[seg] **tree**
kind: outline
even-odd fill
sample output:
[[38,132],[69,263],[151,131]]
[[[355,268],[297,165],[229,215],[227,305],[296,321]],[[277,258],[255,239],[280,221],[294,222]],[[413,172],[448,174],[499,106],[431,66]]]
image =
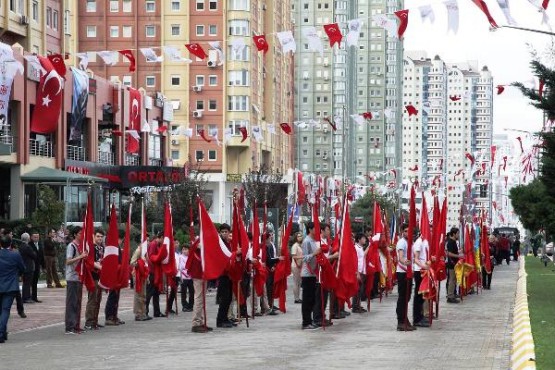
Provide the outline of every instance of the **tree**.
[[365,225],[372,225],[374,201],[377,201],[383,211],[389,216],[396,211],[396,203],[392,198],[372,192],[367,192],[365,195],[353,203],[351,210],[351,217],[353,220],[357,217],[362,217],[363,223],[353,222],[353,231],[360,232],[363,230]]
[[541,180],[537,179],[528,184],[515,187],[510,190],[510,197],[514,211],[519,217],[524,227],[529,230],[536,231],[543,229],[549,234],[555,233],[555,215],[552,210],[555,209],[555,199],[548,194],[545,186]]
[[37,186],[38,200],[38,205],[32,215],[32,224],[47,232],[49,228],[56,228],[63,223],[64,219],[65,203],[59,200],[55,191],[50,186],[41,184]]

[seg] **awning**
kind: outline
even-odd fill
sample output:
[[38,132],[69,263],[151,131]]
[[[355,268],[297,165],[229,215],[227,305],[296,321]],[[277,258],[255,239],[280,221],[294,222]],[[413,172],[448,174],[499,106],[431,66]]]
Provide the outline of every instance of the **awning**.
[[57,183],[84,184],[95,182],[98,183],[104,183],[109,181],[106,179],[94,176],[81,174],[45,167],[38,167],[38,168],[27,173],[21,176],[21,180],[24,182],[46,182]]

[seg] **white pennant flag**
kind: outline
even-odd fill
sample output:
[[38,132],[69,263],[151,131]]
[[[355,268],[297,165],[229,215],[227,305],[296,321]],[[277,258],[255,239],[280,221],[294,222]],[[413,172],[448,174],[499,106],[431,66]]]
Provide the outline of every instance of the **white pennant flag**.
[[151,127],[147,120],[145,118],[143,121],[143,125],[141,127],[141,132],[149,132],[151,131]]
[[223,65],[223,64],[225,60],[225,56],[219,41],[210,41],[209,44],[211,48],[217,51],[220,62],[218,64],[219,66]]
[[499,6],[503,12],[506,19],[509,25],[517,25],[517,23],[514,19],[510,13],[509,0],[497,0]]
[[388,108],[384,109],[384,114],[388,121],[393,120],[394,116],[394,112],[391,108]]
[[372,115],[372,119],[380,119],[381,117],[381,111],[371,111]]
[[428,101],[424,101],[422,104],[422,109],[428,116],[430,113],[430,107],[431,109],[430,102]]
[[103,59],[104,63],[110,66],[113,66],[117,64],[119,57],[119,53],[116,51],[100,51],[96,53]]
[[358,114],[353,114],[349,116],[354,120],[354,121],[356,124],[360,126],[364,124],[365,120],[363,116]]
[[88,66],[89,60],[89,53],[87,52],[82,52],[84,53],[80,53],[74,54],[80,59],[79,64],[79,66],[84,70],[86,70]]
[[261,142],[263,139],[263,137],[260,126],[252,126],[251,129],[251,133],[253,137],[257,142]]
[[428,18],[432,24],[435,22],[435,15],[433,9],[430,5],[425,5],[418,7],[421,16],[422,22],[425,22]]
[[234,59],[235,58],[242,53],[246,46],[245,42],[243,38],[239,38],[231,41],[231,50],[233,54]]
[[193,135],[193,129],[191,128],[185,128],[183,131],[184,136],[185,136],[189,138],[191,138]]
[[386,30],[390,37],[398,38],[397,29],[397,23],[394,19],[389,19],[386,15],[382,14],[375,14],[372,18],[375,23],[380,27],[384,28]]
[[183,58],[179,49],[173,46],[163,46],[164,52],[171,62],[182,62],[191,63],[192,61],[193,60],[187,58]]
[[145,56],[147,62],[162,62],[163,60],[163,56],[157,56],[156,52],[151,48],[142,48],[140,49],[141,53]]
[[226,143],[231,140],[232,136],[232,132],[231,128],[228,128],[224,129],[224,143]]
[[274,134],[276,134],[275,126],[272,122],[272,124],[268,124],[267,127],[269,133],[273,135]]
[[310,26],[303,29],[303,35],[308,43],[309,49],[310,50],[319,52],[321,57],[323,57],[324,50],[324,46],[323,45],[322,40],[318,35],[315,27]]
[[282,50],[285,55],[288,51],[289,52],[295,53],[296,49],[296,44],[294,38],[294,37],[291,31],[285,31],[281,32],[275,33],[282,47]]
[[40,73],[41,75],[46,73],[46,71],[42,66],[36,55],[25,55],[24,57],[30,65],[36,70],[40,71]]
[[210,129],[208,134],[209,134],[210,137],[214,138],[218,146],[221,146],[221,144],[219,140],[218,135],[219,131],[218,128],[213,128],[211,129]]
[[459,20],[459,10],[457,0],[448,0],[443,2],[446,7],[448,15],[448,31],[446,32],[453,31],[454,35],[458,32]]
[[346,38],[346,44],[349,48],[349,46],[353,46],[358,47],[358,43],[361,31],[362,31],[363,21],[360,19],[353,19],[348,21],[348,32]]

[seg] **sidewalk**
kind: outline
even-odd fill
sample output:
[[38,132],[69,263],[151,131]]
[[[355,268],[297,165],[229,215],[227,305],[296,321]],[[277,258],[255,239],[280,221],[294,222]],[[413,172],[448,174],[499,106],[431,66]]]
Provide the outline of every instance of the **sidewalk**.
[[[446,304],[443,297],[440,306],[440,318],[434,321],[432,328],[420,328],[414,332],[397,332],[395,315],[396,293],[384,299],[382,303],[373,300],[370,314],[353,314],[344,320],[335,320],[332,327],[309,332],[301,330],[301,305],[292,303],[292,297],[288,296],[288,313],[275,316],[258,317],[250,322],[250,329],[243,324],[234,329],[215,329],[211,334],[191,334],[191,314],[179,312],[178,316],[156,319],[146,322],[135,322],[131,313],[132,291],[128,289],[123,292],[120,307],[121,317],[128,323],[118,327],[109,327],[77,336],[65,336],[63,325],[65,289],[40,289],[39,296],[45,303],[26,306],[27,319],[19,319],[14,306],[9,325],[10,335],[8,343],[0,345],[2,368],[59,368],[71,364],[72,368],[111,369],[151,368],[180,369],[199,365],[204,369],[243,369],[247,368],[284,369],[423,369],[509,369],[511,338],[511,314],[513,306],[518,267],[516,263],[509,265],[496,266],[491,290],[478,295],[470,295],[460,304]],[[215,327],[216,305],[213,296],[207,298],[208,324]],[[101,316],[107,296],[103,296]],[[441,291],[444,298],[445,288],[442,284]]]

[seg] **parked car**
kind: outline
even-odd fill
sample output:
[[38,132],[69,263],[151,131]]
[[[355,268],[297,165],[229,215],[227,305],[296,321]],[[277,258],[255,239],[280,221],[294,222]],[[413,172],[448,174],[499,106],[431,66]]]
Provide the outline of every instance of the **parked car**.
[[552,242],[547,244],[546,243],[545,250],[545,254],[548,256],[553,256],[554,252],[554,243]]

